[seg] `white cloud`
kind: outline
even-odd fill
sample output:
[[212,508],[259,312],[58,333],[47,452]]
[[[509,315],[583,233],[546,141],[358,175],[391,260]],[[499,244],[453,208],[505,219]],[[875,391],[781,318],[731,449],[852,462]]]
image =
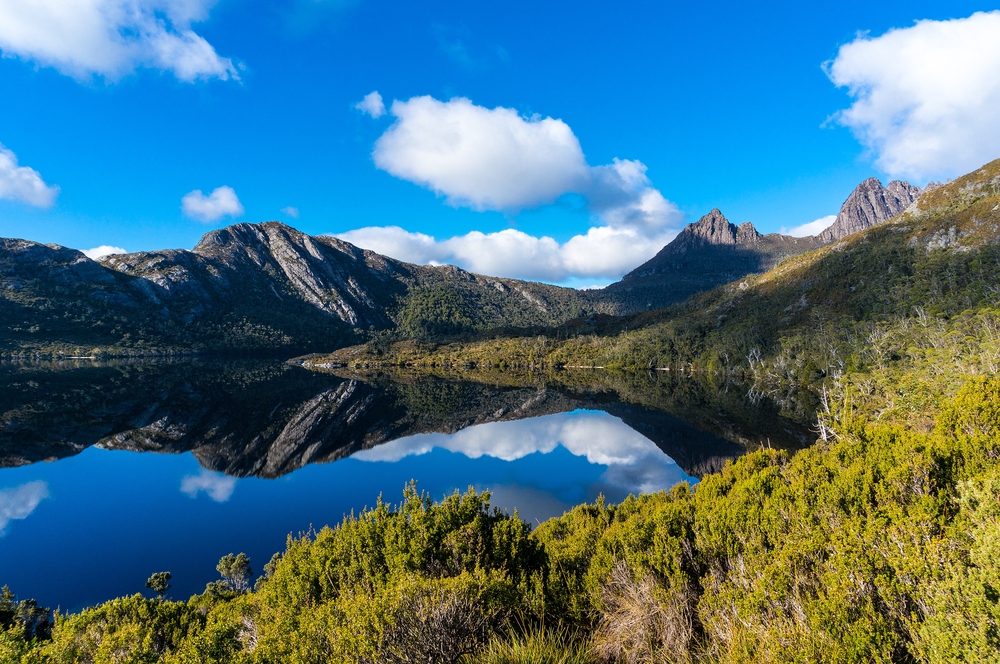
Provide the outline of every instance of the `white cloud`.
[[298,208],[292,206],[288,206],[281,209],[281,212],[293,218],[298,219],[300,215]]
[[895,29],[875,38],[863,34],[841,47],[836,58],[825,67],[834,84],[847,88],[855,103],[835,116],[839,122],[851,128],[862,142],[874,152],[877,165],[891,175],[916,179],[962,174],[1000,156],[1000,11],[976,13],[967,18],[942,21],[923,20],[908,28]]
[[92,260],[97,260],[106,256],[117,254],[125,254],[130,252],[120,247],[106,245],[102,245],[91,249],[81,250],[83,254]]
[[10,521],[24,519],[31,514],[42,500],[50,496],[47,483],[43,481],[34,481],[16,487],[0,490],[0,536],[5,535],[5,530]]
[[188,216],[203,222],[213,222],[225,216],[235,217],[244,214],[244,209],[233,189],[227,186],[221,186],[212,191],[209,196],[205,196],[201,190],[195,190],[185,195],[182,199],[182,211]]
[[828,215],[807,223],[788,229],[783,227],[779,230],[782,234],[789,235],[793,237],[804,237],[813,236],[818,234],[829,227],[835,222],[837,215]]
[[59,187],[47,185],[37,171],[27,166],[20,166],[14,153],[0,144],[0,199],[12,200],[26,203],[33,206],[47,208],[53,205],[59,192]]
[[561,282],[571,278],[615,279],[650,258],[677,234],[673,229],[658,234],[646,235],[635,229],[604,226],[590,228],[586,234],[578,235],[561,244],[551,237],[536,237],[515,229],[508,229],[493,233],[473,232],[442,240],[420,233],[415,233],[394,227],[369,227],[335,234],[340,238],[361,247],[408,262],[423,264],[455,264],[471,271],[487,275],[556,282]]
[[384,115],[386,111],[381,95],[376,90],[367,95],[359,102],[355,104],[355,108],[367,114],[376,119]]
[[214,502],[223,503],[229,500],[235,490],[236,479],[222,474],[201,470],[198,475],[189,475],[182,478],[180,490],[194,499],[203,490]]
[[564,122],[550,118],[523,118],[515,110],[501,107],[490,109],[474,105],[469,99],[457,98],[444,102],[424,96],[393,102],[390,110],[397,120],[376,142],[373,154],[376,166],[395,176],[424,186],[447,198],[449,204],[481,210],[514,211],[553,202],[565,193],[586,189],[590,172],[577,138]]
[[220,57],[209,43],[190,28],[192,23],[205,20],[216,0],[0,0],[0,49],[6,57],[15,56],[47,66],[81,80],[97,74],[114,81],[142,66],[172,72],[179,80],[189,82],[199,79],[238,79],[237,69],[229,58]]
[[537,453],[547,454],[561,446],[576,456],[585,457],[589,463],[608,467],[602,478],[606,483],[632,493],[660,491],[688,478],[670,458],[652,442],[618,419],[603,412],[579,411],[549,415],[518,421],[496,422],[470,427],[453,434],[420,434],[396,440],[354,454],[352,458],[370,462],[384,461],[395,462],[407,457],[425,454],[436,448],[452,451],[474,459],[487,456],[507,461],[513,461]]
[[648,259],[674,237],[684,215],[652,185],[640,161],[615,159],[610,165],[588,166],[577,137],[564,121],[536,116],[527,119],[512,109],[479,107],[463,97],[444,102],[426,96],[393,102],[390,110],[397,120],[377,141],[372,155],[378,168],[437,192],[452,205],[511,213],[552,203],[568,193],[583,196],[598,225],[562,243],[550,237],[538,237],[513,229],[490,233],[475,232],[440,240],[425,234],[408,232],[398,227],[369,227],[336,234],[341,238],[358,245],[406,261],[420,263],[454,263],[473,271],[492,275],[556,281],[574,278],[616,278]]

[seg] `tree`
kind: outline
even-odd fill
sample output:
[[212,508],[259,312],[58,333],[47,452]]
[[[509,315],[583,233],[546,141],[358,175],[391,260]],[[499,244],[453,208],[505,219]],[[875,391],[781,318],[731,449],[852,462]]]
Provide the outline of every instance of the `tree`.
[[35,639],[46,639],[50,637],[52,624],[51,612],[48,608],[42,607],[33,599],[28,599],[17,602],[16,597],[6,585],[0,588],[0,631],[13,628],[20,629],[23,640],[28,641]]
[[230,590],[241,593],[245,592],[249,589],[252,572],[250,565],[250,558],[243,552],[235,556],[231,553],[224,556],[220,559],[217,569]]
[[171,580],[172,576],[169,571],[153,573],[146,582],[146,587],[157,593],[161,601],[163,600],[166,593],[170,588],[171,586],[169,582]]

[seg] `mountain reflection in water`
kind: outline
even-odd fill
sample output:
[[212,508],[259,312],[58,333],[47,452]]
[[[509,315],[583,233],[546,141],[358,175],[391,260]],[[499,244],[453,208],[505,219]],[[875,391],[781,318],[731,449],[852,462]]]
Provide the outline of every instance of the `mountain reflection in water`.
[[601,494],[614,503],[633,493],[657,491],[721,468],[725,461],[763,443],[796,445],[808,430],[780,416],[766,400],[747,400],[745,388],[667,376],[556,375],[544,378],[503,376],[475,380],[413,375],[366,377],[320,374],[277,361],[217,361],[0,365],[0,583],[49,605],[70,609],[141,590],[150,572],[170,569],[174,576],[174,598],[200,591],[214,576],[215,561],[228,552],[247,551],[257,569],[294,533],[339,522],[345,514],[373,504],[381,493],[389,503],[398,500],[404,483],[414,478],[434,498],[471,486],[492,491],[494,504],[536,523]]

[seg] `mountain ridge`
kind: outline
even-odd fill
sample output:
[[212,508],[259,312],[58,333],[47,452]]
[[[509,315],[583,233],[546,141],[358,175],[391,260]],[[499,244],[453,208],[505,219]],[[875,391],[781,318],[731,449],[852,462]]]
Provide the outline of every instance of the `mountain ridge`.
[[[240,223],[206,233],[192,250],[174,249],[109,255],[93,262],[78,250],[15,239],[0,239],[0,354],[36,353],[133,355],[201,351],[322,351],[387,333],[403,338],[436,339],[503,328],[553,327],[579,317],[629,314],[668,306],[725,283],[766,271],[787,258],[821,246],[821,239],[759,233],[752,223],[733,225],[717,208],[684,229],[654,257],[605,289],[585,291],[514,279],[475,274],[454,266],[424,266],[405,263],[326,235],[310,236],[280,222]],[[895,181],[886,188],[873,178],[859,185],[841,208],[845,223],[827,230],[837,234],[852,224],[877,224],[919,189]]]
[[193,250],[167,250],[110,255],[94,262],[76,250],[21,240],[2,240],[0,254],[0,353],[47,350],[68,354],[103,352],[133,354],[198,350],[304,350],[334,347],[356,340],[358,335],[399,328],[412,335],[450,334],[505,325],[548,325],[593,311],[593,306],[574,290],[539,283],[474,274],[453,266],[418,266],[386,257],[329,236],[311,236],[274,221],[257,224],[244,223],[207,233]]
[[885,188],[877,178],[868,178],[856,187],[844,202],[833,225],[813,236],[797,237],[777,233],[761,234],[750,221],[735,225],[717,208],[687,226],[651,259],[628,273],[619,281],[591,294],[595,302],[610,303],[620,315],[663,308],[683,301],[699,292],[704,292],[747,275],[764,273],[788,258],[819,248],[893,218],[914,203],[923,190],[905,182],[893,181]]

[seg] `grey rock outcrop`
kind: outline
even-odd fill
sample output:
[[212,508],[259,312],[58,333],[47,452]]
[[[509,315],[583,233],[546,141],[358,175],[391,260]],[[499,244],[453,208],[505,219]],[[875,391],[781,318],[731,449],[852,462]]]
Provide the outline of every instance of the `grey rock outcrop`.
[[906,182],[894,180],[885,188],[878,179],[873,177],[864,181],[854,190],[843,204],[835,221],[831,226],[816,236],[824,245],[833,242],[846,236],[866,229],[895,217],[906,209],[922,193],[921,189]]

